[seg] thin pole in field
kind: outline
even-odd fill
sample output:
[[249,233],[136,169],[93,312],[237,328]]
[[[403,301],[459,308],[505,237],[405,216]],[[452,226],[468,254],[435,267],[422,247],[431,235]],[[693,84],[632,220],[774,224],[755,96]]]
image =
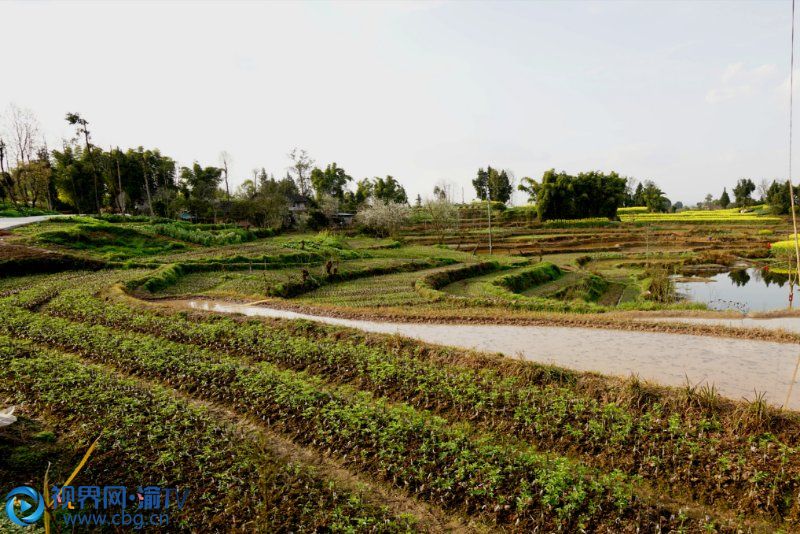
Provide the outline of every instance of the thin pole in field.
[[[791,210],[794,235],[795,253],[797,262],[798,278],[800,278],[800,248],[799,237],[797,233],[797,223],[795,210],[794,191],[792,180],[792,122],[793,100],[793,82],[794,48],[795,8],[795,0],[792,0],[791,46],[790,63],[790,79],[789,134],[789,186]],[[798,357],[796,364],[788,389],[786,399],[783,405],[784,409],[788,406],[800,364],[800,353]],[[793,294],[790,294],[789,307],[791,308]],[[791,281],[791,263],[789,260],[789,276]],[[794,290],[790,282],[790,291]]]
[[[788,182],[789,186],[790,200],[793,227],[796,262],[796,267],[798,270],[798,275],[800,278],[800,236],[798,236],[797,223],[795,208],[794,189],[792,181],[792,146],[793,120],[793,93],[794,49],[795,9],[795,0],[792,0],[791,46],[790,59],[790,83],[789,106],[789,152],[788,167],[789,177]],[[792,306],[792,296],[790,293],[789,304],[790,309]],[[789,275],[791,280],[791,264],[789,264]],[[790,282],[790,291],[793,291],[793,286]]]
[[492,255],[492,237],[491,214],[491,204],[490,191],[487,185],[487,205],[488,219],[489,241],[489,255]]

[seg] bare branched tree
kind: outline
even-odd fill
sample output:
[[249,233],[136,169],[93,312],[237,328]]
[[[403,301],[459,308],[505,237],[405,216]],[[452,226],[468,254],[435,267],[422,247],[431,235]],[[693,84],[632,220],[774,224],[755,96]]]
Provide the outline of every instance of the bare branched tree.
[[233,159],[229,152],[223,150],[219,156],[220,163],[222,167],[224,176],[224,180],[226,192],[226,196],[227,200],[231,200],[231,196],[229,186],[229,164],[233,163]]
[[289,154],[289,158],[292,160],[293,164],[289,169],[302,195],[311,197],[310,174],[314,162],[304,149],[294,148]]
[[765,202],[768,196],[769,189],[771,184],[771,182],[766,179],[762,179],[759,184],[757,188],[757,192],[760,201]]
[[40,138],[40,128],[39,121],[31,110],[20,108],[13,103],[9,105],[7,116],[8,129],[10,134],[11,148],[18,164],[23,163],[30,163],[36,151],[35,140]]
[[445,190],[438,186],[437,187],[442,194],[431,200],[427,200],[424,205],[424,210],[430,222],[431,228],[437,236],[439,244],[443,244],[447,234],[451,232],[457,223],[458,212],[456,206],[449,201]]

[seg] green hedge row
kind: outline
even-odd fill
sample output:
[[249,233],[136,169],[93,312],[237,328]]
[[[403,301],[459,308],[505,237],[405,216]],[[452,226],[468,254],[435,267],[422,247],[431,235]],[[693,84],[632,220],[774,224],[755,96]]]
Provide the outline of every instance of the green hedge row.
[[429,274],[419,279],[415,283],[415,288],[418,293],[425,298],[432,300],[439,301],[448,298],[448,294],[439,290],[453,282],[469,278],[482,275],[499,270],[501,267],[500,263],[496,261],[485,261],[454,269],[444,270]]
[[518,293],[528,289],[556,279],[563,275],[563,271],[557,266],[548,262],[543,262],[532,267],[515,273],[511,273],[500,277],[492,281],[492,284],[508,290],[514,293]]
[[320,277],[309,276],[305,281],[291,281],[273,286],[268,290],[269,295],[286,298],[293,297],[331,283],[396,273],[405,272],[411,272],[454,264],[456,260],[449,258],[430,258],[422,260],[412,260],[411,262],[398,265],[372,267],[347,271],[341,271]]

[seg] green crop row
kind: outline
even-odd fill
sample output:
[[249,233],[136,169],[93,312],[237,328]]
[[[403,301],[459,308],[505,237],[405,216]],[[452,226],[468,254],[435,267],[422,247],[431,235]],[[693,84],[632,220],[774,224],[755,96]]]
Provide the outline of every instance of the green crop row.
[[268,424],[294,436],[297,441],[339,454],[348,465],[381,477],[435,503],[492,518],[500,523],[555,528],[585,528],[608,519],[631,521],[638,515],[661,513],[634,497],[632,486],[619,471],[604,474],[567,459],[539,453],[520,443],[502,445],[485,436],[477,437],[468,425],[450,426],[447,421],[403,405],[392,405],[365,392],[327,385],[304,374],[279,369],[265,362],[249,365],[217,353],[140,334],[125,334],[100,326],[88,326],[3,305],[0,321],[0,331],[39,343],[57,346],[136,375],[157,379],[197,397],[232,405],[236,410],[256,416]]
[[364,257],[363,253],[356,250],[352,250],[346,239],[343,236],[334,234],[324,230],[317,235],[302,239],[295,239],[287,241],[282,245],[286,248],[311,252],[330,258],[342,260]]
[[[131,291],[141,289],[154,293],[176,284],[185,275],[193,273],[233,270],[256,270],[279,269],[284,267],[292,261],[301,259],[293,254],[279,257],[265,257],[247,260],[239,263],[234,263],[226,261],[199,261],[164,264],[141,277],[131,280],[126,284],[126,288]],[[302,255],[305,259],[310,260],[310,256]],[[321,257],[315,260],[321,262]]]
[[320,277],[311,276],[305,280],[288,281],[271,287],[268,292],[270,296],[288,298],[293,297],[331,283],[396,273],[411,272],[455,264],[455,260],[448,258],[430,258],[422,260],[411,260],[410,262],[392,265],[386,265],[339,271]]
[[268,254],[263,254],[255,256],[247,256],[239,254],[231,256],[219,257],[204,257],[200,259],[184,259],[181,263],[185,265],[205,265],[219,269],[218,268],[231,264],[244,265],[251,265],[255,268],[260,265],[273,266],[282,266],[319,263],[323,262],[329,257],[322,254],[311,251],[300,251],[296,252]]
[[[454,264],[456,261],[450,258],[429,258],[420,260],[412,259],[412,261],[338,270],[340,266],[336,266],[337,271],[319,276],[310,275],[307,279],[291,280],[276,284],[264,290],[271,296],[289,298],[331,283],[396,273],[411,272]],[[142,277],[132,280],[126,284],[127,290],[143,289],[153,293],[163,290],[175,284],[184,276],[191,273],[208,272],[214,271],[279,269],[286,266],[280,261],[262,263],[251,261],[244,263],[231,263],[201,262],[165,264]]]
[[267,229],[252,231],[235,227],[216,225],[208,225],[200,226],[176,222],[171,223],[148,225],[143,231],[205,246],[218,246],[244,243],[260,237],[271,237],[275,235],[274,231]]
[[85,272],[77,272],[67,275],[62,274],[45,276],[39,279],[34,283],[29,286],[22,288],[7,295],[4,299],[9,304],[27,309],[34,309],[40,306],[59,294],[59,292],[68,287],[74,287],[87,278],[89,273]]
[[88,365],[69,355],[37,348],[0,336],[0,392],[26,404],[27,409],[67,429],[71,439],[87,445],[101,433],[99,448],[75,482],[82,485],[104,485],[112,483],[132,487],[154,484],[190,491],[185,508],[171,512],[170,525],[172,531],[285,530],[312,532],[321,528],[339,532],[405,532],[415,528],[408,518],[394,517],[384,509],[364,502],[359,496],[319,476],[314,468],[299,463],[289,463],[260,444],[257,437],[246,435],[233,424],[206,410],[178,399],[162,388],[112,376],[101,367]]
[[[578,452],[605,468],[612,468],[656,480],[669,473],[674,481],[693,486],[693,491],[711,502],[722,499],[732,507],[749,513],[763,509],[785,518],[798,516],[797,503],[791,496],[800,488],[800,467],[797,448],[782,446],[780,439],[743,434],[712,413],[671,409],[657,401],[634,408],[614,402],[615,395],[594,387],[596,398],[579,393],[572,384],[564,384],[564,373],[530,363],[511,375],[485,364],[476,369],[467,365],[426,357],[417,345],[399,352],[394,345],[367,346],[360,340],[345,343],[342,330],[308,326],[301,328],[282,321],[269,326],[257,321],[240,322],[223,318],[200,320],[179,315],[164,315],[83,297],[73,292],[63,294],[48,305],[46,312],[88,322],[157,335],[175,341],[195,344],[325,376],[329,381],[344,382],[426,409],[434,409],[446,416],[475,421],[560,452]],[[699,464],[709,476],[700,482],[695,479]],[[751,477],[748,473],[761,472],[765,476]]]

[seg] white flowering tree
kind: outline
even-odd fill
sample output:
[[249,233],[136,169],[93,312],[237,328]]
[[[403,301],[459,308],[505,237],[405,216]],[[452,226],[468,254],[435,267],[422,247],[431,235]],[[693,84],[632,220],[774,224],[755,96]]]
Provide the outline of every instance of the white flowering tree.
[[395,235],[400,226],[408,220],[410,215],[410,207],[404,203],[389,202],[385,203],[378,201],[359,211],[356,218],[358,223],[370,229],[380,236],[390,236]]

